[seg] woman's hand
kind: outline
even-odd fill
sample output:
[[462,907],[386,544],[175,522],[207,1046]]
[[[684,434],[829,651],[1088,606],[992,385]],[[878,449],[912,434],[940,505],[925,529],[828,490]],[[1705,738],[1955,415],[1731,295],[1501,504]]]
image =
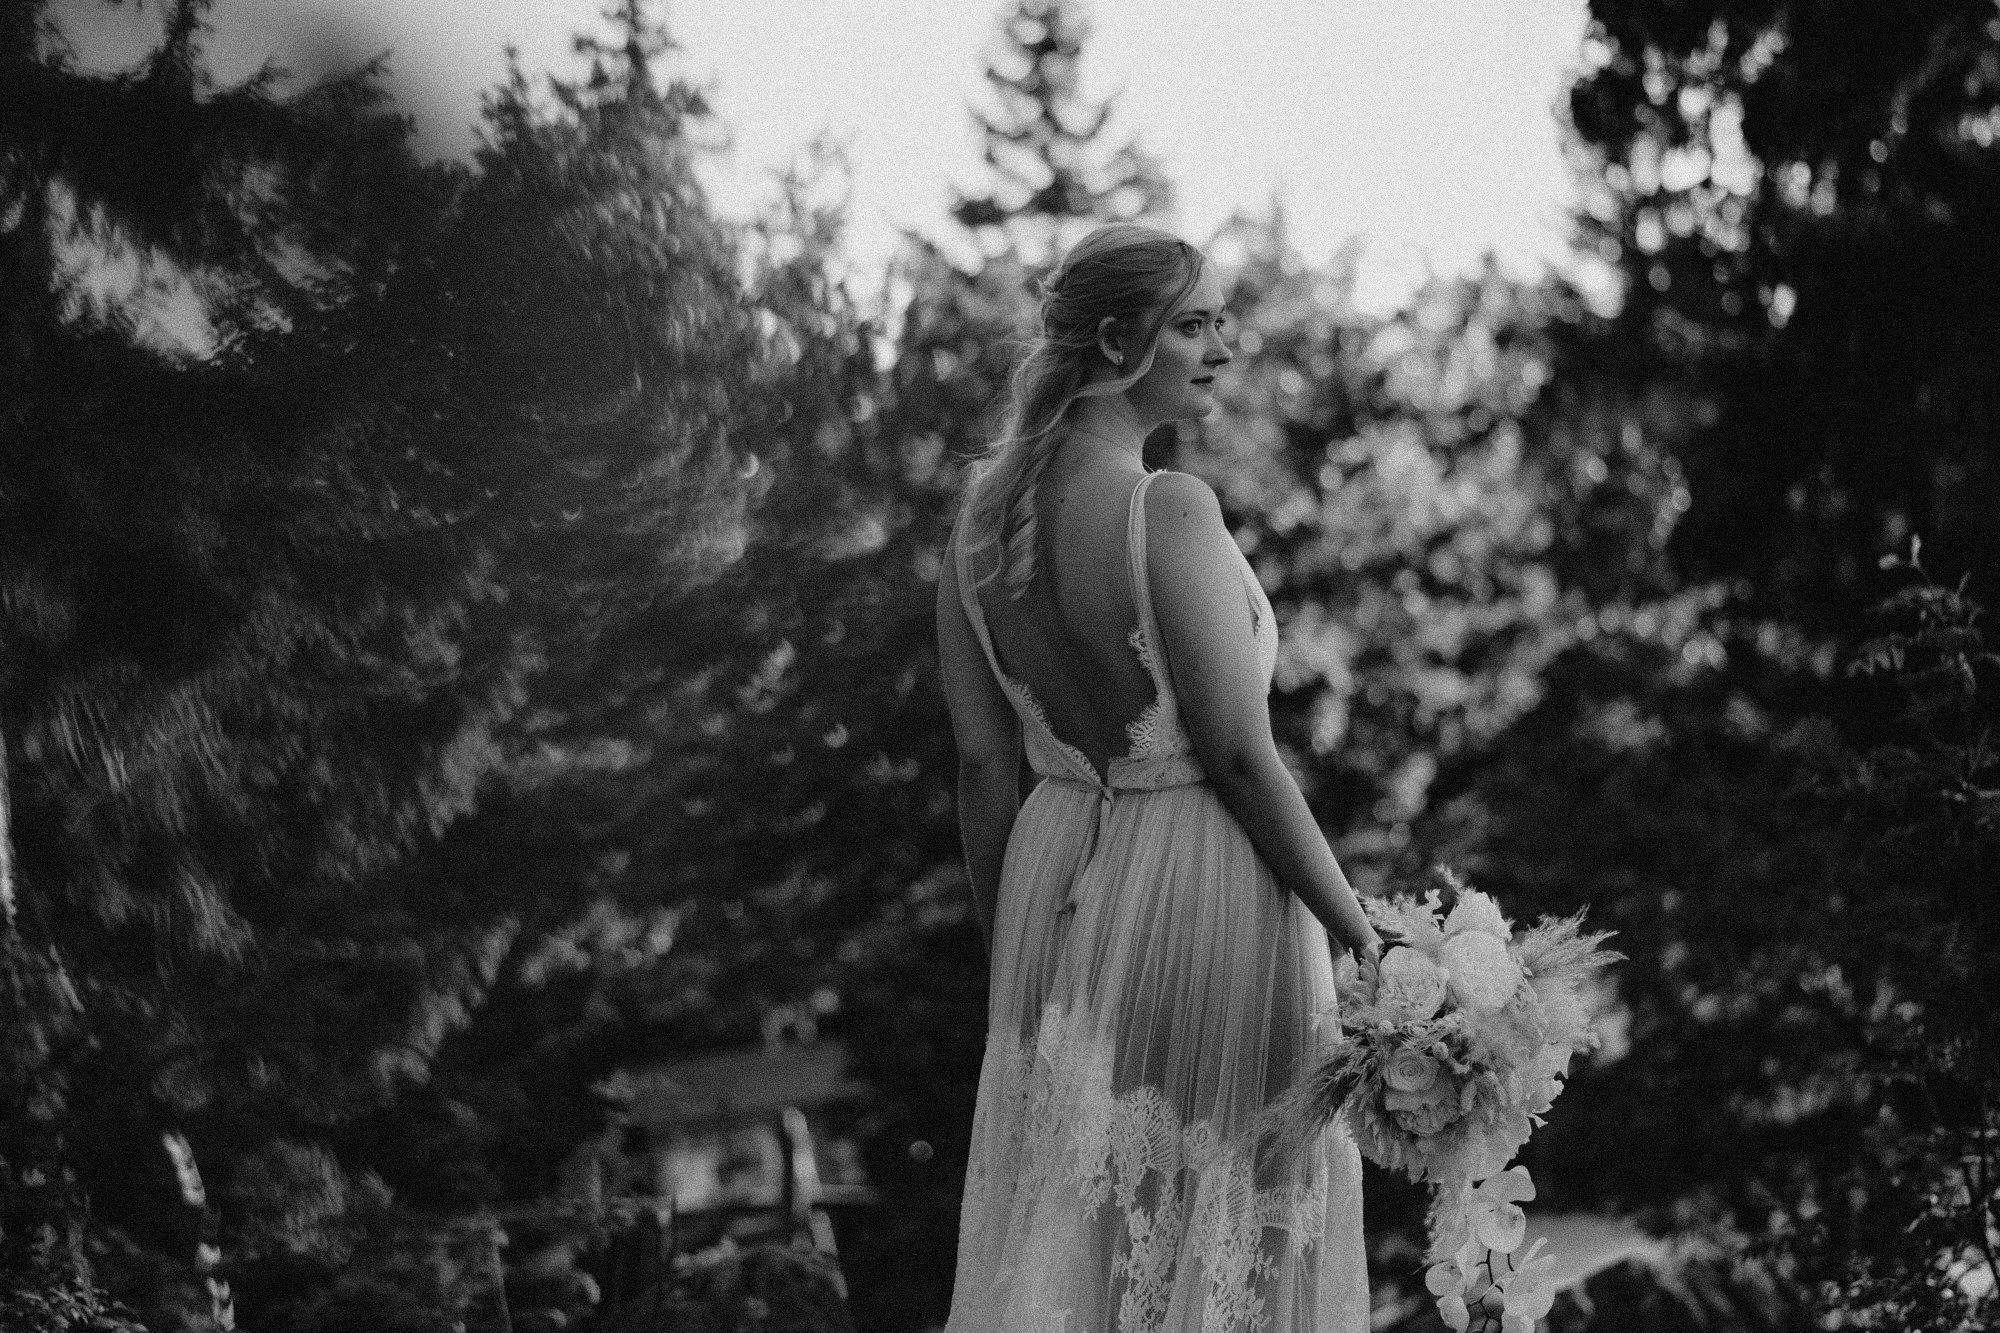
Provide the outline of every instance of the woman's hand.
[[1379,968],[1384,948],[1384,940],[1371,926],[1366,935],[1357,940],[1336,941],[1340,946],[1353,955],[1358,966],[1365,971]]

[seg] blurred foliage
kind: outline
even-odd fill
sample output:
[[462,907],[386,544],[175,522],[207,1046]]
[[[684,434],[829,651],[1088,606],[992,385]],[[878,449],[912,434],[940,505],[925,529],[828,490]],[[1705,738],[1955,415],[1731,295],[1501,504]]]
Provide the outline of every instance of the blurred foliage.
[[834,1263],[819,1253],[769,1243],[744,1250],[726,1244],[684,1257],[671,1282],[651,1299],[628,1307],[598,1325],[607,1333],[649,1333],[661,1329],[685,1330],[689,1333],[851,1333],[856,1326],[849,1318],[838,1295],[839,1274]]
[[1595,380],[1590,354],[1575,348],[1585,313],[1579,296],[1558,281],[1525,287],[1489,265],[1479,274],[1431,282],[1393,315],[1365,316],[1352,306],[1353,252],[1316,271],[1289,249],[1281,212],[1227,227],[1211,249],[1235,270],[1231,300],[1245,364],[1224,389],[1224,412],[1185,439],[1176,461],[1210,479],[1277,608],[1283,629],[1273,722],[1324,823],[1343,830],[1342,859],[1365,885],[1409,869],[1409,822],[1428,807],[1431,785],[1455,765],[1474,761],[1542,696],[1542,671],[1576,640],[1578,619],[1660,586],[1662,545],[1678,479],[1671,457],[1640,440],[1676,429],[1672,411]]
[[[1045,265],[1084,226],[1165,209],[1166,179],[1083,90],[1081,7],[1023,0],[1004,9],[980,115],[991,187],[957,199],[953,243],[909,236],[881,291],[861,291],[843,256],[844,163],[809,145],[760,218],[726,223],[703,198],[695,163],[721,140],[701,94],[665,72],[670,40],[638,0],[615,6],[584,79],[495,88],[471,165],[421,167],[368,70],[286,97],[268,75],[219,89],[202,74],[200,0],[170,6],[161,48],[127,75],[75,69],[38,2],[0,14],[0,1006],[0,1318],[93,1328],[213,1326],[205,1241],[249,1328],[623,1327],[661,1306],[726,1327],[766,1325],[821,1276],[771,1257],[711,1256],[618,1313],[592,1274],[631,1212],[567,1178],[609,1123],[597,1082],[622,1065],[719,1046],[843,1038],[876,1097],[848,1117],[883,1203],[840,1229],[854,1325],[894,1333],[942,1321],[984,1024],[986,973],[958,862],[950,742],[932,649],[932,594],[963,463],[984,444]],[[1565,282],[1482,270],[1432,282],[1388,315],[1355,307],[1353,251],[1308,264],[1275,205],[1212,238],[1241,333],[1218,415],[1149,440],[1147,460],[1208,478],[1280,613],[1284,643],[1272,713],[1282,747],[1357,884],[1381,890],[1448,859],[1523,916],[1587,908],[1630,958],[1604,998],[1607,1041],[1527,1151],[1548,1208],[1621,1210],[1670,1240],[1671,1266],[1615,1269],[1556,1307],[1553,1328],[1974,1328],[1991,1319],[1996,1151],[1993,667],[1978,618],[1994,579],[1994,217],[2000,30],[1989,5],[1601,0],[1570,102],[1583,244],[1623,280],[1609,313]],[[1384,1326],[1435,1327],[1416,1283],[1417,1197],[1370,1173],[1371,1269]],[[167,336],[161,309],[199,310],[196,348]],[[190,1144],[204,1199],[162,1150],[171,1134]]]
[[1603,0],[1590,6],[1593,21],[1570,102],[1584,190],[1581,238],[1627,278],[1618,331],[1656,376],[1677,380],[1710,405],[1713,419],[1680,452],[1696,501],[1677,532],[1676,563],[1691,578],[1752,574],[1753,604],[1817,634],[1858,634],[1863,610],[1885,591],[1873,557],[1921,532],[1942,567],[1973,571],[1976,587],[1990,590],[2000,573],[2000,539],[1988,517],[2000,492],[1991,443],[2000,372],[1988,352],[2000,338],[2000,258],[1991,240],[1999,226],[2000,18],[1985,0],[1921,0],[1884,6],[1863,0]]
[[1940,586],[1921,568],[1914,541],[1908,566],[1918,578],[1878,608],[1890,624],[1861,645],[1849,674],[1886,677],[1897,691],[1899,735],[1821,760],[1807,790],[1853,851],[1832,887],[1844,911],[1825,971],[1803,977],[1861,1031],[1861,1060],[1844,1081],[1864,1120],[1863,1151],[1824,1180],[1802,1182],[1772,1245],[1796,1279],[1812,1284],[1817,1302],[1865,1326],[1968,1330],[1986,1322],[1991,1303],[1978,1295],[1981,1266],[1989,1282],[2000,1273],[2000,1045],[1989,999],[2000,992],[2000,906],[1990,888],[2000,868],[2000,713],[1992,701],[2000,656],[1985,646],[1978,607],[1957,587]]
[[[1991,828],[1976,792],[1990,786],[1990,701],[1976,693],[1975,604],[1992,596],[1996,365],[1991,356],[1995,154],[1979,127],[1995,102],[2000,30],[1989,5],[1596,4],[1571,105],[1583,194],[1582,239],[1624,274],[1625,301],[1613,317],[1577,329],[1596,378],[1682,406],[1680,431],[1639,434],[1640,451],[1664,450],[1686,481],[1668,511],[1663,581],[1631,605],[1603,607],[1544,674],[1545,696],[1440,803],[1422,834],[1523,907],[1564,911],[1587,903],[1632,959],[1617,979],[1626,1057],[1586,1071],[1533,1151],[1561,1199],[1618,1204],[1689,1240],[1734,1274],[1731,1319],[1831,1326],[1970,1329],[1990,1318],[1991,1253],[1991,1107],[2000,1087],[1990,1020],[1960,998],[1992,991]],[[1957,587],[1897,590],[1899,553],[1915,533]],[[1881,639],[1868,617],[1878,602],[1919,622]]]
[[[678,83],[656,90],[644,65],[654,31],[628,31],[620,66],[538,104],[521,78],[494,93],[486,147],[472,170],[416,167],[401,124],[377,112],[369,72],[281,101],[265,76],[220,92],[200,77],[201,4],[170,13],[165,44],[135,76],[77,72],[35,6],[8,8],[5,236],[8,325],[1,736],[9,815],[7,1161],[11,1180],[72,1177],[88,1209],[48,1204],[86,1290],[102,1279],[161,1327],[205,1319],[197,1243],[213,1234],[251,1320],[282,1306],[292,1326],[434,1327],[493,1305],[498,1264],[477,1220],[492,1204],[550,1196],[557,1166],[602,1117],[588,1084],[616,1061],[617,992],[672,940],[668,886],[620,840],[649,817],[604,778],[650,740],[615,714],[656,709],[680,683],[641,663],[661,611],[741,553],[748,476],[730,437],[746,433],[762,349],[733,234],[705,212],[682,127],[704,111]],[[90,286],[127,249],[164,284],[196,292],[216,343],[206,359],[161,344],[141,323],[146,294]],[[138,170],[105,107],[169,125],[179,154]],[[183,1204],[160,1148],[162,1132],[185,1133],[211,1197]]]

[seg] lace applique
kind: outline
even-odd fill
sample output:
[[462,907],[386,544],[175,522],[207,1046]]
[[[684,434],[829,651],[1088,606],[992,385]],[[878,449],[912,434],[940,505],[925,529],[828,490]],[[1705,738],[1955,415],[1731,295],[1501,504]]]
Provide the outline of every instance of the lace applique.
[[1054,730],[1041,704],[1027,684],[999,671],[999,677],[1031,716],[1045,738],[1074,765],[1073,771],[1080,776],[1087,773],[1094,782],[1096,771],[1082,752],[1063,740]]
[[1129,743],[1128,757],[1134,759],[1148,758],[1154,753],[1158,740],[1157,734],[1166,698],[1162,674],[1142,627],[1135,624],[1127,639],[1155,686],[1155,697],[1136,719],[1126,724],[1125,730]]
[[[1058,1176],[1076,1191],[1088,1209],[1117,1208],[1123,1223],[1112,1269],[1124,1282],[1115,1327],[1118,1333],[1146,1333],[1162,1326],[1181,1263],[1196,1263],[1203,1277],[1203,1328],[1256,1330],[1269,1322],[1261,1289],[1278,1273],[1278,1255],[1268,1231],[1284,1231],[1294,1257],[1322,1235],[1329,1183],[1325,1163],[1316,1161],[1304,1178],[1281,1185],[1258,1187],[1253,1144],[1246,1133],[1224,1141],[1208,1120],[1185,1123],[1156,1085],[1114,1093],[1110,1042],[1092,1038],[1051,1004],[1034,1039],[1005,1051],[1005,1113],[1022,1131],[1012,1181],[1013,1227],[1022,1227],[1050,1180]],[[984,1215],[992,1182],[983,1170],[968,1178],[969,1205]],[[1041,1313],[1057,1329],[1063,1311]]]
[[1142,665],[1156,684],[1162,679],[1163,674],[1160,664],[1154,654],[1142,626],[1135,624],[1128,637],[1128,642],[1135,651]]
[[1267,1227],[1288,1231],[1294,1255],[1319,1235],[1324,1223],[1327,1183],[1324,1165],[1316,1166],[1305,1183],[1262,1189],[1255,1187],[1253,1152],[1248,1144],[1212,1145],[1212,1154],[1200,1168],[1200,1183],[1186,1246],[1202,1258],[1208,1282],[1203,1317],[1204,1328],[1261,1327],[1266,1321],[1258,1283],[1270,1281],[1276,1271],[1276,1258],[1262,1238]]
[[1135,763],[1158,758],[1184,756],[1192,753],[1192,742],[1181,725],[1165,673],[1140,625],[1134,625],[1127,639],[1155,686],[1155,699],[1125,728],[1130,747],[1125,762]]
[[1185,1208],[1178,1181],[1181,1135],[1175,1130],[1176,1118],[1156,1087],[1143,1086],[1124,1099],[1110,1141],[1114,1198],[1125,1216],[1130,1248],[1114,1264],[1128,1285],[1120,1301],[1119,1329],[1155,1329],[1164,1318],[1184,1228]]

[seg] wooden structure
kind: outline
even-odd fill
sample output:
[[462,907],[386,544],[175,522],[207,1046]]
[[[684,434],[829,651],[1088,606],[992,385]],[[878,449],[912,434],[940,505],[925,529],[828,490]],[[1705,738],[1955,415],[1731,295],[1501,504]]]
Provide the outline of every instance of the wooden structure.
[[650,1196],[660,1201],[670,1250],[686,1254],[728,1239],[743,1247],[772,1241],[808,1245],[838,1263],[834,1215],[874,1203],[875,1196],[862,1177],[856,1145],[831,1131],[827,1111],[869,1098],[868,1088],[847,1075],[847,1051],[836,1041],[726,1050],[620,1070],[602,1089],[621,1108],[615,1127],[583,1164],[587,1174],[578,1182],[587,1198]]

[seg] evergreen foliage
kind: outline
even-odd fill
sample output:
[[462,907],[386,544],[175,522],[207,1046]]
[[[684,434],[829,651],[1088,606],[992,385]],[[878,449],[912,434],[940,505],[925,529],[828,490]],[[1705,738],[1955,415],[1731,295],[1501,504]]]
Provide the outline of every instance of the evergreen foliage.
[[1089,29],[1079,0],[1019,0],[1001,20],[1001,39],[984,72],[996,106],[972,113],[983,137],[983,158],[992,175],[992,189],[979,195],[960,194],[950,210],[955,221],[976,233],[996,231],[1008,236],[1012,246],[1050,261],[1084,230],[1105,221],[1157,218],[1169,208],[1173,192],[1157,161],[1134,141],[1109,150],[1101,138],[1113,112],[1113,98],[1090,100],[1081,92],[1081,54]]
[[[0,6],[0,1321],[105,1329],[212,1327],[233,1298],[246,1328],[629,1327],[665,1302],[730,1321],[808,1290],[786,1318],[817,1319],[827,1275],[759,1253],[613,1311],[592,1267],[633,1208],[565,1183],[608,1126],[597,1082],[620,1066],[717,1045],[842,1036],[877,1097],[853,1125],[884,1203],[840,1235],[856,1327],[917,1330],[943,1318],[984,1021],[985,967],[962,887],[931,606],[962,464],[985,444],[1042,266],[1094,221],[1159,215],[1171,198],[1159,168],[1080,89],[1086,24],[1068,0],[1018,0],[1004,14],[981,123],[991,182],[951,208],[973,250],[910,237],[878,302],[844,268],[839,155],[815,146],[753,224],[717,218],[694,168],[720,137],[702,93],[668,73],[674,43],[641,0],[615,5],[581,80],[497,87],[470,166],[421,167],[367,70],[292,94],[270,73],[221,89],[202,72],[203,0],[177,0],[157,52],[123,75],[76,69],[41,2]],[[1601,0],[1572,99],[1587,243],[1625,275],[1623,306],[1601,317],[1567,285],[1483,271],[1430,284],[1393,315],[1355,309],[1352,253],[1307,265],[1275,207],[1216,236],[1242,353],[1214,419],[1148,441],[1148,458],[1210,479],[1281,616],[1285,642],[1273,712],[1281,743],[1357,883],[1385,888],[1444,858],[1527,916],[1586,907],[1630,957],[1607,1000],[1608,1042],[1529,1149],[1553,1207],[1625,1210],[1675,1242],[1668,1281],[1597,1280],[1595,1322],[1624,1328],[1977,1327],[1990,1318],[2000,1097],[1994,1040],[1994,658],[1981,635],[1993,577],[1993,188],[2000,31],[1988,5]],[[1412,1273],[1416,1200],[1370,1183],[1378,1307],[1390,1311]]]
[[[449,817],[466,786],[457,764],[496,709],[426,709],[438,682],[430,631],[450,614],[427,575],[327,549],[330,531],[380,522],[395,500],[371,475],[341,476],[338,442],[302,447],[298,384],[269,378],[236,350],[288,322],[306,322],[382,273],[412,205],[433,195],[361,80],[280,102],[264,77],[218,93],[198,75],[199,3],[174,8],[164,44],[137,75],[103,78],[74,71],[36,5],[10,6],[5,36],[4,201],[6,479],[1,484],[0,750],[6,751],[10,897],[6,928],[8,1245],[48,1248],[37,1234],[56,1234],[75,1290],[87,1294],[108,1271],[158,1311],[211,1300],[189,1292],[199,1218],[181,1220],[162,1139],[250,1091],[274,1107],[336,1109],[379,1093],[367,1049],[401,1030],[394,987],[374,995],[295,985],[297,959],[323,958],[355,881],[408,850],[426,823]],[[92,268],[124,255],[192,281],[223,354],[196,366],[144,339],[134,301],[91,296]],[[195,1162],[207,1161],[215,1140],[197,1133]],[[314,1041],[331,1020],[346,1042]]]
[[[199,77],[199,5],[181,5],[141,75],[76,74],[39,21],[7,53],[31,98],[10,107],[8,273],[27,300],[9,304],[5,701],[10,845],[9,1244],[48,1248],[13,1214],[55,1222],[81,1299],[109,1280],[156,1322],[205,1318],[193,1234],[215,1229],[249,1316],[308,1326],[433,1327],[497,1299],[493,1203],[548,1195],[555,1166],[598,1120],[585,1086],[613,1060],[576,1010],[667,941],[645,914],[670,896],[620,842],[649,812],[612,799],[603,775],[649,739],[627,720],[669,688],[646,653],[661,607],[738,556],[749,489],[736,452],[759,348],[731,237],[711,219],[693,181],[683,123],[702,108],[678,83],[656,93],[642,65],[662,44],[634,25],[619,49],[641,62],[535,107],[521,78],[495,96],[490,142],[473,172],[423,172],[403,154],[403,125],[376,117],[366,76],[280,100],[267,76],[217,94]],[[215,355],[195,365],[147,345],[130,314],[74,294],[123,245],[191,277],[217,338]],[[158,173],[130,170],[81,111],[124,101],[174,139]],[[159,1142],[185,1130],[213,1197],[182,1222]],[[552,1005],[536,958],[579,938],[592,984]],[[504,1061],[469,1031],[518,976],[495,1018],[528,1042]],[[83,250],[63,250],[75,209],[91,219]]]
[[1788,1218],[1771,1243],[1779,1263],[1812,1291],[1815,1303],[1865,1321],[1913,1329],[1971,1329],[1986,1318],[1979,1277],[2000,1275],[2000,1040],[1989,999],[2000,992],[2000,908],[1989,888],[2000,866],[2000,754],[1994,749],[1996,654],[1985,646],[1980,607],[1956,587],[1941,586],[1922,568],[1914,542],[1910,559],[1889,561],[1915,577],[1876,610],[1886,623],[1848,662],[1849,675],[1886,678],[1897,704],[1898,735],[1869,743],[1828,746],[1823,731],[1806,736],[1814,758],[1805,799],[1842,833],[1846,856],[1828,894],[1833,917],[1822,971],[1804,973],[1801,985],[1858,1030],[1861,1059],[1854,1070],[1842,1050],[1818,1063],[1817,1082],[1855,1101],[1863,1121],[1862,1150],[1823,1181],[1802,1182],[1785,1202]]
[[[1993,364],[1989,353],[1993,155],[1980,137],[2000,35],[1986,6],[1596,4],[1571,114],[1586,155],[1584,238],[1623,269],[1627,297],[1614,319],[1576,329],[1581,383],[1667,408],[1667,429],[1639,431],[1633,443],[1680,477],[1657,512],[1668,541],[1652,587],[1580,624],[1580,640],[1542,673],[1545,700],[1506,734],[1419,836],[1458,856],[1483,883],[1538,911],[1589,904],[1632,959],[1617,979],[1630,1053],[1585,1071],[1537,1151],[1557,1190],[1637,1210],[1735,1275],[1682,1293],[1703,1318],[1743,1327],[1837,1321],[1939,1330],[1977,1327],[1990,1261],[1992,1107],[2000,1091],[1989,1019],[1970,1016],[1958,996],[1991,987],[1990,821],[1980,814],[1991,780],[1972,593],[1993,581],[1991,527],[1970,516],[1991,501]],[[1912,535],[1969,583],[1909,590],[1888,603],[1918,623],[1869,641],[1868,607],[1893,593],[1894,552]],[[1691,1313],[1668,1305],[1598,1311],[1631,1327],[1671,1327]]]
[[1981,0],[1927,0],[1906,4],[1619,0],[1596,5],[1569,111],[1587,160],[1584,237],[1627,276],[1618,337],[1644,356],[1650,375],[1677,378],[1707,404],[1713,418],[1683,452],[1694,501],[1677,534],[1677,563],[1694,579],[1752,573],[1753,603],[1819,634],[1858,635],[1864,609],[1887,591],[1874,557],[1919,532],[1943,567],[1972,570],[1977,588],[2000,579],[2000,538],[1987,518],[2000,494],[1991,437],[2000,373],[1991,357],[2000,284],[1994,114],[2000,102],[2000,18]]

